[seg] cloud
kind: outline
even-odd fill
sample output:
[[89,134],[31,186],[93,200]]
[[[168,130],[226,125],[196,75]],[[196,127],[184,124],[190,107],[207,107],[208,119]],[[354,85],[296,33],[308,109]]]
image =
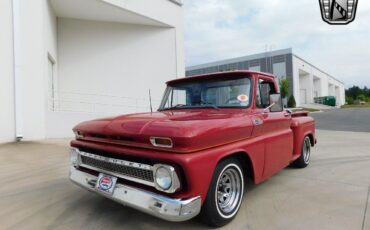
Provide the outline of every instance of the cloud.
[[293,52],[341,80],[348,86],[357,85],[370,85],[370,1],[359,1],[356,20],[347,26],[335,26],[329,25],[322,21],[318,1],[312,0],[287,1],[281,0],[234,0],[230,1],[220,0],[184,0],[185,22],[185,45],[186,65],[188,66],[263,52],[266,50],[266,45],[271,46],[275,49],[293,48]]

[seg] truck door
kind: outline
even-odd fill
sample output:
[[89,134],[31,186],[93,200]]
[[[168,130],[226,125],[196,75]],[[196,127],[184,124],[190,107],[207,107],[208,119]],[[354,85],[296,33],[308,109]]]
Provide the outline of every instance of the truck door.
[[293,134],[290,127],[291,123],[291,115],[285,111],[279,112],[270,112],[269,110],[265,110],[270,104],[269,95],[277,92],[274,81],[270,78],[261,76],[255,84],[256,95],[255,104],[255,110],[253,118],[254,127],[253,136],[260,136],[264,139],[265,147],[265,165],[263,173],[263,178],[269,177],[288,165],[292,159],[293,149]]

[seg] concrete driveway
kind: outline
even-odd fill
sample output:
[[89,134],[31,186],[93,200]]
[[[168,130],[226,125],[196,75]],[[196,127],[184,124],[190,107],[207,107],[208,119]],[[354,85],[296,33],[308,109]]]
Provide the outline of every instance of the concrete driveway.
[[[256,186],[248,186],[241,209],[235,220],[223,229],[282,229],[286,230],[309,229],[349,229],[353,230],[370,229],[370,209],[366,214],[366,207],[369,201],[368,197],[370,180],[370,133],[360,133],[329,131],[318,131],[319,145],[313,150],[311,165],[303,170],[287,168],[264,183]],[[166,222],[128,208],[84,190],[74,185],[68,181],[68,141],[40,142],[0,145],[0,217],[1,229],[135,229],[208,229],[197,219],[182,223],[172,223]]]

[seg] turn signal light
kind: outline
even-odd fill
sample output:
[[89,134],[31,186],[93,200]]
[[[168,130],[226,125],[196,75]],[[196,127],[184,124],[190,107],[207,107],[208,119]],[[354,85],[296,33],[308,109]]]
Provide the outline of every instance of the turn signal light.
[[84,138],[84,136],[82,132],[78,130],[74,130],[75,135],[76,139],[80,139]]

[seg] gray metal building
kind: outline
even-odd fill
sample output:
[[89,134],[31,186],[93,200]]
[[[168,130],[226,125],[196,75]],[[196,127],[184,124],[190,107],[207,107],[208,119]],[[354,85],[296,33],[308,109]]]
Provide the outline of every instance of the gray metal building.
[[314,97],[331,96],[335,96],[337,100],[337,105],[342,105],[345,103],[344,84],[335,78],[308,62],[294,54],[291,48],[246,56],[209,63],[188,67],[186,70],[186,76],[190,76],[218,72],[233,70],[249,70],[272,73],[279,78],[286,77],[290,83],[290,93],[296,97],[297,105],[301,105],[314,103]]

